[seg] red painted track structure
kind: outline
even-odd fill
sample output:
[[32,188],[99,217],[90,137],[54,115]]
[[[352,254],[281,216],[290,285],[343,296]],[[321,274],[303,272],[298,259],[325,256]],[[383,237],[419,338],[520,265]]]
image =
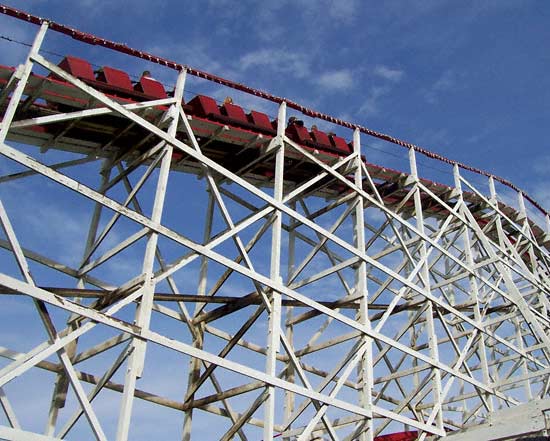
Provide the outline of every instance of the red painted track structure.
[[[288,100],[1,5],[0,12],[40,27],[23,64],[0,67],[0,221],[3,233],[0,241],[0,440],[242,439],[401,441],[432,439],[513,439],[523,434],[542,434],[546,429],[545,413],[550,407],[549,237],[545,209],[509,182],[395,138],[315,111]],[[171,88],[146,75],[133,82],[127,70],[112,66],[95,67],[87,57],[68,55],[54,62],[44,55],[44,38],[54,33],[164,67],[176,85]],[[373,138],[405,148],[408,170],[400,171],[370,162],[367,145]],[[419,155],[444,166],[448,183],[438,183],[419,174]],[[209,84],[209,93],[190,93],[188,83],[193,76]],[[234,93],[251,98],[252,105],[214,99]],[[44,211],[24,212],[29,200],[50,207]],[[486,179],[486,189],[471,177]]]

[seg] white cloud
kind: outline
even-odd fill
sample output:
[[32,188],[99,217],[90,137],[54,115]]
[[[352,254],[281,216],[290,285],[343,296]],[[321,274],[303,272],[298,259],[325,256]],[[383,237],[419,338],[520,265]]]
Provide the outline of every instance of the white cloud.
[[357,0],[328,0],[328,13],[332,18],[345,21],[349,21],[353,19],[356,15],[359,4]]
[[374,69],[373,73],[377,76],[389,81],[396,82],[400,81],[404,75],[404,71],[397,69],[393,69],[384,65],[377,65]]
[[152,46],[146,49],[149,53],[157,54],[187,65],[210,72],[221,74],[224,70],[221,63],[208,55],[211,51],[206,43],[193,39],[190,43],[184,44],[179,43],[158,45]]
[[379,100],[390,92],[391,88],[386,86],[375,86],[370,88],[369,94],[367,98],[364,102],[359,109],[358,113],[363,117],[373,116],[379,113]]
[[543,175],[547,175],[550,171],[550,156],[546,155],[547,156],[542,156],[538,158],[533,167],[533,171],[538,174]]
[[470,11],[471,18],[475,19],[476,18],[483,15],[490,15],[494,13],[498,13],[501,11],[507,11],[521,8],[522,3],[514,0],[486,0],[483,2],[478,2],[472,3]]
[[341,91],[346,90],[353,88],[354,84],[353,76],[350,70],[345,69],[339,70],[327,72],[321,75],[316,81],[318,85],[329,90],[337,90]]
[[[493,122],[488,122],[482,129],[476,132],[467,138],[466,137],[466,142],[470,144],[474,144],[482,142],[487,140],[494,132],[499,130],[498,125]],[[550,171],[550,166],[549,169]]]
[[370,88],[367,98],[360,107],[358,112],[362,118],[376,115],[380,112],[380,99],[390,93],[396,84],[400,82],[405,74],[406,73],[402,70],[391,68],[385,65],[376,65],[372,71],[373,75],[384,80],[384,85],[377,85]]
[[425,99],[430,103],[435,103],[437,100],[439,95],[443,92],[449,91],[458,86],[457,73],[450,69],[443,72],[439,77],[428,89],[425,93]]
[[550,207],[550,188],[545,181],[541,181],[543,182],[539,182],[537,186],[533,192],[533,198],[544,206],[545,208]]
[[447,70],[442,74],[434,84],[432,88],[437,91],[443,91],[448,90],[452,88],[456,85],[456,73],[451,70]]
[[446,128],[427,128],[420,131],[414,138],[418,140],[419,144],[428,147],[428,149],[433,151],[437,150],[437,146],[448,146],[453,143],[453,139],[449,132]]
[[[72,199],[58,203],[47,195],[48,187],[39,194],[33,191],[26,185],[26,197],[22,199],[19,193],[8,193],[3,199],[11,222],[14,226],[15,232],[23,246],[37,250],[42,250],[41,254],[54,257],[56,261],[72,266],[78,265],[83,253],[84,240],[88,230],[88,218],[90,206],[79,205]],[[78,210],[74,208],[78,205]]]
[[294,51],[292,52],[276,49],[262,49],[257,51],[251,52],[241,57],[239,61],[239,68],[242,70],[248,70],[252,68],[267,68],[276,73],[281,73],[290,74],[297,78],[303,78],[309,75],[310,71],[310,61],[303,55]]
[[276,2],[262,4],[261,7],[257,10],[255,15],[259,16],[263,24],[270,26],[276,23],[275,18],[277,13],[292,8],[293,13],[303,15],[309,19],[314,19],[317,24],[320,21],[329,22],[335,20],[339,22],[348,22],[356,19],[360,4],[359,0],[281,0]]

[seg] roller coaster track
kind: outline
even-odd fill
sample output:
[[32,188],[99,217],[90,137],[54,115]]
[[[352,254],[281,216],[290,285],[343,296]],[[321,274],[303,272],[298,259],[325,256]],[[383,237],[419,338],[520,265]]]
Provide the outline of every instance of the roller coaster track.
[[[0,219],[4,234],[0,239],[0,303],[0,440],[112,439],[224,439],[342,440],[505,439],[546,431],[545,413],[550,385],[549,284],[550,264],[548,227],[539,225],[540,214],[548,222],[548,212],[508,180],[437,155],[413,144],[309,109],[295,102],[1,5],[2,13],[41,27],[23,65],[0,67],[0,152],[2,159]],[[132,83],[127,72],[106,65],[95,73],[89,60],[67,55],[59,64],[44,57],[43,38],[51,31],[164,66],[176,77],[173,91],[147,75]],[[222,97],[233,89],[277,105],[277,119],[270,118],[260,106],[246,112],[239,103],[218,103],[210,95],[183,96],[190,75],[216,84]],[[89,225],[76,236],[47,220],[36,219],[45,241],[33,238],[29,220],[20,210],[27,200],[64,205],[62,224],[77,215]],[[373,137],[406,148],[409,170],[400,171],[370,162],[366,143]],[[418,174],[418,154],[447,166],[449,184],[439,183]],[[332,124],[336,133],[304,124],[299,118],[311,118]],[[69,244],[81,250],[77,264],[64,259],[63,249]],[[29,415],[25,408],[34,395],[42,413]],[[488,191],[470,179],[474,174],[486,178]],[[499,196],[499,192],[514,193],[515,203]],[[139,429],[146,423],[155,425],[146,436]]]

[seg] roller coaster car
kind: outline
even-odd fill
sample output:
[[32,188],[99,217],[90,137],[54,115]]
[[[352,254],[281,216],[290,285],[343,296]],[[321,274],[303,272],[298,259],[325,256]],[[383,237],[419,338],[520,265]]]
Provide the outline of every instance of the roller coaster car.
[[[91,64],[87,61],[76,57],[70,56],[66,56],[59,64],[58,66],[65,71],[77,78],[86,81],[95,81],[95,76]],[[60,78],[55,75],[50,75],[58,80]]]
[[[124,71],[107,66],[102,67],[95,76],[92,66],[88,61],[72,56],[67,56],[57,65],[62,69],[75,77],[100,90],[118,97],[127,98],[138,101],[167,98],[167,94],[162,84],[152,78],[142,77],[134,86],[128,74]],[[58,76],[51,73],[48,77],[60,80]]]
[[315,143],[316,143],[320,146],[325,148],[329,148],[329,149],[333,147],[329,138],[327,134],[315,128],[312,128],[311,132],[311,136]]
[[276,134],[276,130],[274,129],[270,120],[267,114],[260,112],[252,110],[247,116],[248,121],[255,126],[258,131],[272,135]]
[[241,124],[249,125],[249,122],[244,111],[241,107],[230,103],[226,103],[220,107],[222,115],[224,115],[229,119],[236,122],[236,123]]
[[315,148],[323,151],[327,151],[342,155],[347,155],[353,151],[344,139],[333,134],[327,134],[313,127],[310,133],[302,124],[291,123],[287,129],[286,133],[288,137],[294,141],[306,146]]
[[107,66],[103,66],[97,73],[96,80],[99,82],[104,83],[108,86],[106,89],[117,95],[121,95],[125,97],[129,94],[131,95],[134,90],[129,76],[126,72]]
[[315,143],[315,147],[325,151],[330,151],[335,153],[339,155],[347,155],[354,151],[353,150],[352,146],[345,141],[346,140],[333,134],[328,134],[313,127],[312,126],[311,135]]
[[276,133],[267,115],[260,112],[252,111],[248,116],[240,106],[230,103],[226,103],[219,107],[214,99],[208,96],[202,95],[196,95],[188,104],[192,114],[201,118],[211,119],[222,123],[255,131],[272,135]]
[[[167,98],[168,94],[161,83],[150,77],[143,76],[137,83],[133,84],[128,74],[123,71],[109,66],[105,66],[95,73],[91,64],[86,60],[71,56],[66,56],[59,65],[65,71],[95,88],[123,102],[151,100]],[[219,107],[214,98],[204,95],[197,95],[186,104],[181,102],[185,112],[197,117],[226,124],[230,126],[272,136],[276,134],[277,121],[270,121],[269,117],[264,113],[253,110],[247,115],[241,106],[228,102]],[[343,138],[318,130],[315,126],[311,128],[311,132],[300,122],[293,122],[286,129],[286,135],[300,145],[326,153],[340,155],[348,155],[352,150]],[[68,103],[51,102],[50,105],[62,111],[70,111],[72,106]],[[58,81],[62,79],[51,73],[49,77]],[[81,108],[86,104],[75,102],[75,107]]]
[[164,87],[160,82],[148,77],[141,77],[139,81],[134,85],[134,90],[148,96],[153,97],[159,99],[167,98],[167,94]]
[[348,154],[352,152],[353,150],[349,144],[347,143],[345,139],[337,136],[333,134],[329,135],[332,142],[333,147],[338,151],[347,155]]
[[306,127],[304,127],[303,123],[299,124],[300,123],[291,123],[286,130],[286,135],[292,140],[298,143],[306,145],[312,146],[313,141]]
[[193,114],[199,117],[206,118],[211,118],[220,117],[221,113],[214,99],[210,97],[203,95],[197,95],[190,101],[188,103],[192,110]]
[[220,108],[222,117],[213,117],[222,122],[253,131],[272,135],[277,132],[273,129],[267,115],[260,112],[251,111],[251,114],[245,114],[244,110],[240,106],[230,103],[225,103]]

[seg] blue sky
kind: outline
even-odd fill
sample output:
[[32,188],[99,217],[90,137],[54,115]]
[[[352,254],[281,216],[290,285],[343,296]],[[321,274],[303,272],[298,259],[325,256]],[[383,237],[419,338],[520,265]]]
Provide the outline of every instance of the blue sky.
[[[417,1],[301,0],[268,2],[215,0],[190,2],[112,1],[10,1],[10,5],[101,36],[288,98],[315,109],[406,140],[465,163],[488,170],[517,184],[550,208],[550,194],[547,176],[550,166],[546,129],[550,115],[550,55],[548,51],[550,6],[546,1],[460,1],[433,0]],[[13,196],[16,183],[2,189],[3,200],[19,229],[24,231],[26,244],[48,249],[64,262],[77,262],[81,252],[82,241],[90,211],[75,210],[67,217],[70,195],[60,199],[29,192],[23,201]],[[155,77],[173,85],[174,73],[98,48],[87,47],[49,33],[45,48],[60,54],[70,53],[88,58],[95,64],[109,64],[137,75],[148,67]],[[406,152],[401,148],[365,138],[364,154],[372,161],[406,167]],[[30,43],[37,28],[0,15],[0,35]],[[117,279],[114,273],[126,273],[135,268],[143,253],[138,248],[128,258],[112,265],[108,280],[118,284],[130,277]],[[27,49],[0,39],[0,64],[18,64]],[[222,100],[225,92],[192,79],[187,97],[199,90]],[[237,103],[262,109],[275,116],[276,108],[235,94]],[[437,178],[438,164],[421,162],[420,170]],[[198,196],[185,208],[196,213],[203,209],[204,201]],[[196,289],[184,273],[179,275],[183,289]],[[241,292],[250,292],[251,285],[238,278],[233,284],[242,284]],[[33,336],[24,345],[27,350],[44,337]],[[114,231],[111,245],[125,236]],[[63,233],[65,242],[56,247],[52,245]],[[8,342],[22,343],[18,336],[7,336]],[[158,390],[170,389],[171,383],[158,384]],[[168,208],[167,225],[176,217]],[[27,303],[25,313],[35,317],[33,309]],[[200,230],[187,234],[200,241]],[[42,220],[47,219],[50,228],[44,232]],[[349,140],[351,132],[340,131]],[[174,365],[163,366],[168,372]],[[438,174],[443,181],[449,176]]]

